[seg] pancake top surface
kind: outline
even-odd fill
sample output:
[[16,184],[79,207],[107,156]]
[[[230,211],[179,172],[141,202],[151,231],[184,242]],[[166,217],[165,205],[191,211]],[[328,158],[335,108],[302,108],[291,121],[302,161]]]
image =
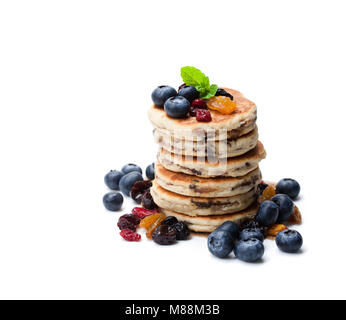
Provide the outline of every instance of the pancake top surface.
[[224,88],[228,92],[233,95],[237,108],[231,115],[225,115],[213,110],[209,110],[211,114],[212,120],[211,122],[198,122],[195,117],[190,117],[182,119],[175,119],[168,116],[163,108],[159,108],[154,105],[151,107],[148,113],[149,118],[153,125],[159,128],[164,128],[168,130],[176,130],[183,129],[200,130],[213,129],[218,130],[222,129],[229,130],[237,129],[248,121],[254,121],[256,118],[256,111],[257,113],[256,104],[246,98],[238,91],[232,89]]

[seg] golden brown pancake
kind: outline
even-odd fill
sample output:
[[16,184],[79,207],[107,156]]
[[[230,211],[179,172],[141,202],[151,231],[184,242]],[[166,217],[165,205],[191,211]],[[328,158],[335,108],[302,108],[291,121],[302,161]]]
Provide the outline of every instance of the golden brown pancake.
[[228,177],[206,178],[193,176],[182,173],[178,173],[165,169],[161,164],[157,163],[155,165],[155,181],[163,188],[172,192],[188,196],[197,197],[205,197],[209,198],[220,197],[229,197],[245,193],[256,187],[261,180],[261,171],[257,168],[250,172],[246,175],[241,177]]
[[154,105],[149,109],[148,116],[154,127],[161,129],[165,129],[171,132],[175,136],[179,136],[188,140],[203,139],[207,137],[211,134],[214,140],[219,140],[218,136],[226,134],[226,138],[229,132],[234,131],[233,138],[237,137],[242,134],[243,130],[254,125],[257,115],[256,104],[246,98],[238,91],[225,88],[226,91],[232,94],[237,105],[236,111],[229,115],[224,115],[217,111],[209,110],[211,114],[212,120],[211,122],[198,122],[195,117],[189,117],[182,119],[177,119],[169,117],[166,113],[163,108],[159,108]]
[[229,197],[216,197],[212,198],[202,197],[194,197],[186,196],[174,193],[163,188],[154,180],[150,191],[154,201],[160,208],[171,210],[193,216],[198,216],[219,215],[237,212],[249,207],[257,198],[256,190],[255,188],[245,193]]
[[190,230],[197,232],[212,232],[219,226],[223,223],[227,221],[232,221],[240,225],[244,220],[252,219],[256,216],[258,207],[257,203],[255,203],[247,208],[239,212],[231,214],[210,216],[191,216],[180,213],[171,210],[163,209],[160,210],[167,216],[174,216],[180,221],[185,222],[188,226]]
[[256,168],[257,168],[260,161],[265,158],[266,154],[265,150],[261,142],[259,140],[256,147],[252,150],[243,155],[237,157],[226,159],[200,158],[189,156],[180,156],[169,152],[164,149],[161,149],[158,154],[158,161],[168,170],[206,178],[210,177],[225,176],[236,177],[245,175]]

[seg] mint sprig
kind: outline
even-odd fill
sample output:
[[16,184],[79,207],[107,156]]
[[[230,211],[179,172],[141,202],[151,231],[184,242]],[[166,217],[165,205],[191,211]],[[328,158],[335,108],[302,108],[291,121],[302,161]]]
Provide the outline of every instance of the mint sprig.
[[203,99],[207,99],[211,97],[215,96],[216,92],[217,92],[218,86],[215,84],[210,85],[209,77],[205,76],[200,70],[194,67],[190,66],[186,66],[181,68],[181,76],[183,80],[186,85],[195,87],[196,89],[200,94],[200,98]]

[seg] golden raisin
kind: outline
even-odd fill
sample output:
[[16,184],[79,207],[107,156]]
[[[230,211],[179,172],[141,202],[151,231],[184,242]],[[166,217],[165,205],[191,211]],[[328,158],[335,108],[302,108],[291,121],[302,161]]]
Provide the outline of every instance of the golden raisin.
[[236,106],[236,102],[231,100],[230,98],[223,96],[214,96],[209,99],[207,103],[208,108],[212,110],[215,110],[223,114],[228,115],[235,111],[237,107]]
[[274,195],[275,197],[276,192],[275,187],[272,185],[268,185],[263,191],[262,193],[263,194],[258,197],[258,203],[261,203],[267,200],[270,200]]
[[295,204],[294,207],[293,212],[291,216],[288,220],[287,222],[291,224],[301,224],[302,222],[302,216],[297,206]]
[[152,224],[151,224],[147,230],[146,235],[148,239],[152,239],[152,234],[157,227],[164,221],[165,217],[166,216],[162,215],[158,217],[156,221]]
[[140,221],[139,227],[144,228],[148,230],[148,229],[157,219],[161,217],[166,218],[164,217],[166,216],[161,213],[155,213],[157,214],[150,215],[146,217]]
[[281,224],[276,224],[267,229],[267,235],[270,236],[275,236],[280,232],[288,228],[285,225]]

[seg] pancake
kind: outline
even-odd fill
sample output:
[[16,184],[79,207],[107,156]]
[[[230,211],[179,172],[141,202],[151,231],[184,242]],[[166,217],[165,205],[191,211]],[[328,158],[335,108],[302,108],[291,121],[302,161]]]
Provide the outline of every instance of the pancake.
[[209,110],[211,114],[212,120],[211,122],[198,122],[195,117],[190,117],[182,119],[175,119],[168,116],[163,108],[159,108],[154,105],[149,109],[148,116],[154,127],[161,129],[165,129],[172,133],[176,136],[188,140],[192,139],[203,140],[211,135],[214,140],[221,140],[226,138],[219,139],[219,135],[226,136],[233,139],[239,137],[247,132],[251,131],[257,117],[257,109],[255,103],[247,99],[239,92],[235,90],[225,88],[226,91],[232,94],[237,105],[236,111],[229,115],[224,115],[217,111]]
[[248,192],[252,189],[257,187],[258,184],[261,180],[261,171],[257,168],[246,175],[241,177],[229,177],[207,178],[196,177],[182,173],[178,173],[167,170],[161,164],[157,163],[155,165],[155,181],[163,188],[178,194],[195,197],[205,197],[209,198],[216,197],[229,197]]
[[150,191],[154,201],[160,208],[166,209],[193,216],[198,216],[219,215],[237,212],[242,210],[250,206],[257,198],[255,187],[246,193],[230,197],[217,197],[213,198],[199,197],[193,197],[176,194],[163,188],[154,180],[153,185]]
[[212,232],[219,226],[226,221],[232,221],[238,224],[249,219],[253,219],[257,213],[258,205],[255,203],[246,209],[236,213],[232,214],[219,215],[211,216],[199,217],[195,217],[183,214],[173,211],[165,209],[160,210],[167,216],[174,216],[180,221],[185,222],[188,226],[190,230],[197,232]]
[[158,161],[168,170],[206,178],[211,177],[223,176],[232,177],[236,177],[245,175],[257,168],[260,161],[265,158],[266,154],[265,150],[261,142],[259,140],[256,147],[252,150],[243,155],[228,159],[222,159],[222,161],[215,159],[198,158],[190,156],[181,156],[171,153],[164,149],[161,149],[158,154]]
[[255,129],[250,132],[235,139],[222,140],[218,141],[212,140],[191,141],[177,138],[173,136],[168,135],[162,131],[154,130],[154,134],[155,142],[159,144],[160,147],[165,149],[169,152],[180,155],[200,157],[209,157],[224,158],[235,157],[246,153],[256,146],[258,138],[257,125]]

